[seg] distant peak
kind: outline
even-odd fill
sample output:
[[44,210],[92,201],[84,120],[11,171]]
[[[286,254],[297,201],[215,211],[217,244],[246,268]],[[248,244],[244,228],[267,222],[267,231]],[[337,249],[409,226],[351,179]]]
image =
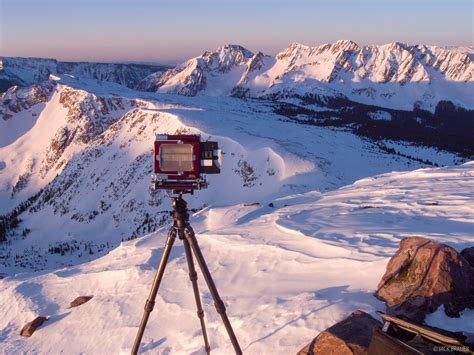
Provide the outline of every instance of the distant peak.
[[290,50],[301,49],[306,49],[311,48],[308,46],[300,43],[295,42],[291,43],[288,47],[287,50],[290,49]]
[[225,45],[220,47],[215,51],[220,54],[233,53],[239,53],[245,57],[246,58],[250,58],[255,54],[241,45],[233,44],[227,44]]
[[195,59],[202,60],[204,64],[210,68],[216,68],[222,72],[227,72],[232,69],[235,65],[243,65],[250,59],[254,56],[254,53],[250,51],[242,46],[234,44],[227,44],[218,48],[214,51],[208,51],[204,52],[202,56]]
[[233,50],[246,51],[247,49],[240,45],[236,44],[226,44],[226,45],[219,47],[218,50]]
[[344,50],[359,50],[360,48],[360,46],[355,42],[351,40],[345,39],[344,39],[336,41],[333,45],[335,47]]
[[276,58],[279,59],[289,58],[292,57],[300,52],[305,52],[312,48],[309,48],[311,47],[299,43],[293,42],[286,48],[281,52],[277,54]]
[[403,42],[395,41],[396,42],[392,42],[385,45],[387,47],[391,50],[396,49],[406,49],[410,46],[408,44]]

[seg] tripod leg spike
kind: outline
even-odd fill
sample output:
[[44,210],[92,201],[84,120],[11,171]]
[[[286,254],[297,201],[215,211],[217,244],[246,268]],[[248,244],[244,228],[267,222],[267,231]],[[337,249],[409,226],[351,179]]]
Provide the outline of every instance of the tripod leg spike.
[[213,280],[202,253],[194,233],[192,227],[188,225],[184,230],[184,235],[190,246],[195,256],[203,275],[210,292],[213,298],[216,309],[219,314],[220,314],[225,327],[232,344],[237,355],[241,355],[242,351],[236,337],[229,319],[226,313],[225,307],[223,302],[220,297],[217,289]]
[[148,320],[150,314],[153,310],[155,304],[155,300],[157,295],[160,284],[164,274],[165,268],[169,258],[170,253],[176,237],[176,230],[174,227],[170,227],[167,238],[160,261],[150,292],[149,296],[145,304],[143,317],[141,321],[132,350],[131,355],[137,355],[140,345]]
[[182,237],[189,271],[189,277],[192,283],[195,299],[197,310],[197,314],[200,321],[203,336],[204,340],[206,353],[210,355],[210,347],[208,339],[207,332],[204,320],[204,313],[200,297],[199,290],[197,282],[198,277],[196,272],[193,258],[191,248],[187,239]]

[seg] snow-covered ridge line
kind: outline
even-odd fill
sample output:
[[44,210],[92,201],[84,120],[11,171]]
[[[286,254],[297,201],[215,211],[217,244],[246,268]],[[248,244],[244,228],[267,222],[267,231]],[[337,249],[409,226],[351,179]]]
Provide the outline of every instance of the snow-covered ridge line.
[[134,89],[142,79],[151,74],[165,71],[168,67],[159,65],[110,63],[80,62],[71,62],[57,61],[56,59],[11,57],[0,57],[0,92],[5,91],[9,86],[15,85],[26,86],[50,79],[50,75],[62,75],[66,74],[72,76],[97,80],[114,82]]
[[469,109],[474,108],[474,102],[471,97],[474,89],[474,49],[470,47],[443,47],[420,45],[413,45],[397,42],[381,45],[370,45],[360,46],[351,40],[340,40],[336,42],[313,47],[293,43],[274,57],[259,52],[255,54],[239,45],[227,45],[193,58],[171,69],[161,66],[134,64],[78,63],[59,62],[53,59],[0,57],[0,93],[12,85],[29,85],[59,75],[113,82],[139,90],[193,96],[199,95],[220,96],[254,97],[275,100],[298,100],[303,103],[314,102],[324,102],[332,98],[347,98],[356,102],[396,109],[411,110],[415,107],[433,111],[439,101],[447,100]]
[[449,48],[421,45],[412,45],[396,42],[383,45],[373,45],[361,46],[350,40],[341,40],[331,44],[325,44],[315,47],[294,43],[273,57],[260,53],[255,54],[238,45],[226,45],[212,52],[207,51],[201,56],[193,58],[162,74],[153,74],[143,80],[139,87],[144,90],[192,96],[199,95],[217,96],[222,95],[244,96],[276,99],[328,97],[343,96],[358,102],[380,105],[384,107],[411,109],[415,106],[431,109],[441,100],[450,100],[468,108],[474,107],[474,103],[470,96],[473,88],[474,78],[473,49],[469,47]]

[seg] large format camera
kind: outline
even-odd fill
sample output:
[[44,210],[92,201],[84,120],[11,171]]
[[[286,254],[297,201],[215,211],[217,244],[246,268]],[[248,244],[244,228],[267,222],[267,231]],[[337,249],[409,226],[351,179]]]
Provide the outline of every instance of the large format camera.
[[237,355],[243,354],[227,314],[224,303],[220,297],[215,284],[208,268],[194,232],[189,222],[189,213],[186,202],[181,196],[186,193],[191,193],[195,190],[207,187],[207,183],[204,174],[220,174],[220,151],[216,142],[201,142],[200,135],[157,135],[154,147],[154,166],[153,187],[157,189],[168,189],[179,196],[172,196],[173,218],[173,224],[168,231],[167,238],[149,296],[145,304],[143,315],[132,350],[132,355],[137,355],[150,314],[153,310],[155,301],[176,236],[183,241],[184,248],[189,270],[189,275],[193,288],[197,310],[203,336],[206,354],[210,354],[210,346],[204,319],[204,315],[197,280],[197,275],[194,262],[194,257],[196,259],[212,297],[217,311],[221,318]]
[[157,135],[154,147],[154,174],[152,182],[153,189],[165,189],[185,193],[191,193],[196,190],[208,187],[204,174],[220,174],[221,153],[217,143],[209,141],[201,142],[201,137],[198,135]]

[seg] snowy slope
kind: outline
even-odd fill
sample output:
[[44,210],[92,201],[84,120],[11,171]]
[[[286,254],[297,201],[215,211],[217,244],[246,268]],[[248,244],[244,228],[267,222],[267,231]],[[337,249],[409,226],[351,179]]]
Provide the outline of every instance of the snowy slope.
[[12,88],[0,100],[0,111],[4,114],[0,122],[0,154],[4,167],[0,172],[1,176],[0,185],[0,212],[13,207],[16,201],[20,201],[36,192],[61,172],[67,162],[77,153],[88,146],[90,142],[136,103],[131,100],[115,97],[99,97],[85,91],[56,85],[53,81],[22,89]]
[[[0,122],[6,131],[0,150],[0,212],[5,215],[30,197],[35,196],[21,215],[22,223],[7,239],[12,243],[0,250],[2,270],[9,273],[32,268],[38,270],[83,262],[104,254],[123,240],[143,235],[158,228],[169,221],[164,194],[151,196],[148,188],[152,166],[151,155],[152,143],[156,133],[194,132],[219,141],[224,153],[223,174],[209,177],[212,188],[201,192],[191,199],[191,207],[198,209],[210,204],[228,205],[261,201],[313,190],[325,191],[343,186],[361,178],[393,170],[403,170],[425,166],[421,161],[428,160],[434,163],[452,164],[457,161],[456,155],[423,148],[405,147],[412,157],[394,157],[376,145],[344,130],[321,127],[307,127],[284,121],[266,103],[246,101],[234,98],[190,98],[179,96],[144,94],[129,90],[118,91],[121,96],[113,95],[117,87],[111,84],[81,89],[66,85],[61,81],[44,84],[48,91],[35,100],[37,90],[10,90],[0,103],[0,107],[11,117]],[[67,248],[70,242],[78,247],[65,256],[50,248]],[[30,230],[26,239],[22,232],[26,229]]]
[[[319,332],[345,317],[354,309],[362,309],[374,315],[375,310],[384,310],[383,304],[372,295],[390,257],[395,251],[401,238],[412,235],[423,236],[446,243],[459,250],[474,243],[474,162],[460,166],[391,173],[361,180],[352,185],[327,193],[310,192],[272,199],[274,206],[260,205],[211,206],[192,216],[191,220],[244,352],[248,354],[282,354],[295,353]],[[44,273],[24,273],[0,279],[0,306],[1,352],[78,353],[129,353],[165,238],[165,228],[138,240],[124,242],[106,256],[89,263]],[[145,353],[200,354],[204,351],[182,247],[179,240],[174,249],[145,335],[142,349]],[[234,353],[199,273],[199,280],[212,348],[215,354]],[[447,322],[439,312],[429,317],[431,322],[449,324],[449,329],[473,332],[474,311],[463,311],[461,318]],[[31,338],[19,337],[19,329],[38,314],[51,317]],[[94,295],[93,300],[78,308],[68,310],[69,301],[80,295]]]
[[412,45],[396,42],[380,46],[372,45],[361,47],[350,40],[341,40],[331,44],[326,44],[316,47],[310,47],[295,43],[273,57],[265,56],[261,53],[254,54],[242,47],[234,45],[229,45],[219,48],[214,52],[207,52],[159,75],[154,74],[143,81],[140,87],[147,90],[193,96],[198,95],[229,95],[281,99],[298,98],[306,102],[310,100],[324,101],[330,98],[345,97],[357,102],[385,107],[411,110],[415,106],[432,111],[440,100],[449,100],[467,108],[474,108],[472,97],[474,77],[473,49],[469,47],[455,48],[445,48],[421,45]]

